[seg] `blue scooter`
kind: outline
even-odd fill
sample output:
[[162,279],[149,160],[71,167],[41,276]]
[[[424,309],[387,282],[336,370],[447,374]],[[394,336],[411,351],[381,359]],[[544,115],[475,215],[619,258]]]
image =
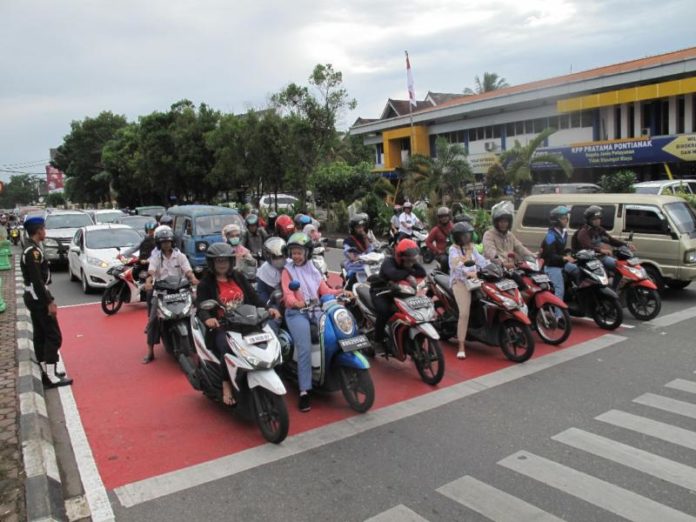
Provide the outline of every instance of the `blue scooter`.
[[[333,296],[324,296],[318,301],[311,302],[300,311],[308,313],[311,318],[319,317],[318,322],[311,320],[312,338],[312,381],[313,389],[332,392],[340,390],[351,408],[362,414],[370,409],[374,401],[374,387],[369,371],[370,364],[360,351],[372,346],[366,336],[360,334],[355,320],[352,315],[343,305],[344,299]],[[297,354],[294,349],[293,340],[285,324],[278,334],[283,356],[283,363],[279,369],[287,378],[297,379]],[[292,281],[289,286],[294,292],[300,288],[299,281]]]

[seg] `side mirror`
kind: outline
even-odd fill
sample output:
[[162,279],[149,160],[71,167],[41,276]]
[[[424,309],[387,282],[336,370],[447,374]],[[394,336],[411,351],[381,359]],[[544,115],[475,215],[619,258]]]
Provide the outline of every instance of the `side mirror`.
[[78,246],[71,246],[70,249],[71,252],[79,254],[81,251],[80,247]]
[[210,300],[206,300],[202,302],[199,306],[202,310],[209,311],[213,310],[219,307],[220,305],[215,300],[211,299]]
[[296,280],[292,280],[289,285],[289,289],[293,291],[295,291],[299,290],[301,286],[300,282]]

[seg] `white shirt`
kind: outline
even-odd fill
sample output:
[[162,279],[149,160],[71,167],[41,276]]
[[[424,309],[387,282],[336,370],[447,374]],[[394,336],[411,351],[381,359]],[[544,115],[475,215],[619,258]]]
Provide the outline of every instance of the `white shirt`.
[[399,219],[399,233],[406,234],[410,236],[413,232],[413,227],[421,225],[421,222],[413,212],[408,213],[404,211],[400,214]]
[[186,255],[177,249],[173,249],[170,257],[166,257],[159,248],[155,248],[148,260],[149,264],[148,273],[152,274],[155,280],[163,280],[170,276],[182,278],[187,273],[191,271],[191,267]]

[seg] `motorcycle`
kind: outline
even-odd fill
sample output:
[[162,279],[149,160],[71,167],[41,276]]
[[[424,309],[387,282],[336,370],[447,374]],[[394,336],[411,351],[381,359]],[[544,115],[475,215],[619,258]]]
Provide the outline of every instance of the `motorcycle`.
[[138,266],[139,261],[137,256],[133,256],[127,259],[121,256],[119,259],[123,263],[112,267],[106,273],[114,278],[106,287],[102,295],[101,304],[102,311],[107,315],[113,315],[117,313],[124,303],[133,303],[146,302],[147,298],[144,283],[147,276],[147,270],[141,270],[137,280],[134,277],[134,268]]
[[17,226],[12,226],[9,231],[9,237],[12,242],[15,246],[19,244],[21,232],[19,227]]
[[[355,320],[351,314],[343,305],[344,299],[328,295],[322,297],[320,301],[311,302],[300,311],[306,312],[312,317],[319,317],[318,325],[312,322],[312,343],[311,352],[313,389],[331,392],[340,390],[351,408],[360,413],[368,411],[374,403],[374,386],[369,371],[370,364],[360,351],[370,346],[369,340],[359,332]],[[294,350],[293,340],[286,325],[278,332],[284,361],[281,369],[285,377],[296,381],[298,353]],[[290,290],[297,291],[300,287],[299,281],[291,281]]]
[[553,293],[552,286],[548,275],[542,272],[542,262],[534,257],[527,257],[518,263],[516,272],[524,286],[520,290],[524,301],[528,307],[528,315],[534,328],[545,343],[552,345],[559,345],[566,341],[571,334],[572,326],[567,304]]
[[564,273],[565,287],[565,301],[571,316],[583,317],[587,316],[591,317],[599,327],[608,330],[613,330],[619,327],[623,320],[623,310],[617,293],[608,286],[608,279],[605,269],[593,250],[585,249],[573,254],[580,273],[579,281],[575,281]]
[[160,337],[167,352],[171,353],[180,364],[186,374],[188,368],[182,362],[181,356],[188,358],[192,356],[193,349],[189,329],[190,318],[193,306],[193,293],[191,285],[188,279],[171,276],[161,280],[155,281],[151,305],[156,307]]
[[621,300],[636,319],[643,321],[653,320],[661,312],[661,299],[656,285],[650,278],[644,268],[640,265],[640,261],[628,247],[622,246],[614,250],[614,255],[616,259],[615,278],[619,278],[618,284],[614,285]]
[[325,246],[326,240],[322,238],[322,241],[314,247],[312,254],[312,261],[314,265],[320,272],[325,281],[328,277],[328,265],[325,259]]
[[228,376],[232,384],[232,392],[236,402],[233,411],[245,420],[255,420],[266,441],[278,444],[286,438],[289,428],[289,417],[285,401],[286,388],[274,369],[282,362],[280,343],[271,328],[267,325],[268,313],[251,305],[242,305],[229,309],[214,300],[208,300],[201,303],[201,308],[210,311],[218,309],[222,311],[221,325],[226,331],[227,346],[222,358],[208,349],[205,340],[206,327],[195,314],[191,316],[190,326],[197,356],[197,364],[193,365],[183,354],[178,356],[192,387],[216,402],[222,402],[222,380]]
[[[491,263],[478,272],[477,278],[468,280],[464,283],[472,294],[467,339],[476,340],[491,346],[499,346],[506,358],[514,362],[524,362],[531,358],[535,349],[535,343],[531,331],[531,322],[528,316],[528,309],[515,281],[506,277],[500,265]],[[459,312],[455,298],[449,283],[449,276],[439,271],[435,271],[429,276],[431,292],[437,303],[439,318],[436,323],[438,330],[442,332],[444,338],[456,337]],[[473,262],[469,261],[465,265],[474,267]]]
[[423,230],[422,228],[418,228],[414,227],[413,230],[412,238],[416,243],[419,249],[423,262],[423,263],[428,264],[435,260],[435,254],[431,250],[426,247],[425,241],[428,235],[427,231]]
[[[426,296],[427,288],[426,282],[424,278],[414,282],[406,280],[389,284],[382,292],[393,294],[397,310],[388,321],[385,358],[392,356],[402,362],[411,357],[422,380],[427,384],[436,385],[441,381],[445,370],[445,360],[439,342],[440,336],[433,323],[436,315],[432,301]],[[363,330],[366,334],[374,330],[376,315],[370,291],[370,280],[363,283],[359,283],[354,286],[357,304],[360,310],[360,314],[364,319]]]

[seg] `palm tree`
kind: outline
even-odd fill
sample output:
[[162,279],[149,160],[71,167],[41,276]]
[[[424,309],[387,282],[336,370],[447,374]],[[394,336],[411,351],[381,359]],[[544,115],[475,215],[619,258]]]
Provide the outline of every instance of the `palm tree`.
[[489,169],[486,176],[489,184],[496,184],[505,183],[518,188],[520,184],[532,181],[532,165],[542,163],[555,165],[559,168],[563,176],[567,178],[572,174],[573,166],[562,156],[551,154],[538,154],[537,150],[551,134],[557,131],[553,128],[547,128],[523,147],[517,139],[513,147],[500,154],[496,161]]
[[484,72],[482,82],[478,75],[475,78],[475,86],[474,90],[467,88],[464,90],[464,94],[480,94],[497,90],[509,86],[505,78],[501,77],[496,73],[492,73]]

